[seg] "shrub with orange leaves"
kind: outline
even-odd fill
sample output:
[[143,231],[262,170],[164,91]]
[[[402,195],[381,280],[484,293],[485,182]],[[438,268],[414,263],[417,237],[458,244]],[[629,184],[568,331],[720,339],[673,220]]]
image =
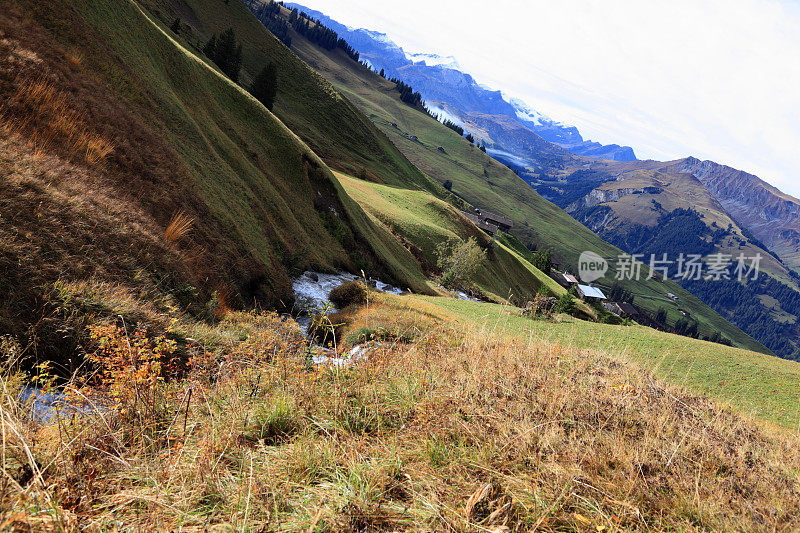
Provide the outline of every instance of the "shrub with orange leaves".
[[95,347],[87,355],[88,359],[97,366],[97,373],[89,380],[93,390],[102,394],[106,401],[106,408],[118,416],[122,425],[128,428],[131,436],[145,435],[156,431],[168,412],[171,398],[167,389],[164,385],[163,366],[174,352],[176,347],[175,342],[162,336],[150,338],[145,329],[139,326],[131,336],[117,324],[89,326],[90,335]]

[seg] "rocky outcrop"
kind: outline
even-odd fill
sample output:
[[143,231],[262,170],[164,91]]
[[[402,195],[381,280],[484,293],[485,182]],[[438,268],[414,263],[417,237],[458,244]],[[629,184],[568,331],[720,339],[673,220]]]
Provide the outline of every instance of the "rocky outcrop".
[[694,157],[690,157],[672,164],[669,168],[682,172],[690,173],[697,178],[735,220],[780,256],[786,263],[795,268],[800,267],[800,218],[800,200],[783,193],[754,175],[711,161],[702,161]]
[[582,208],[592,208],[601,204],[613,202],[617,201],[625,196],[636,194],[658,194],[663,191],[660,187],[649,187],[627,188],[621,188],[605,190],[603,189],[594,189],[584,197],[576,202],[567,206],[566,211],[570,213]]

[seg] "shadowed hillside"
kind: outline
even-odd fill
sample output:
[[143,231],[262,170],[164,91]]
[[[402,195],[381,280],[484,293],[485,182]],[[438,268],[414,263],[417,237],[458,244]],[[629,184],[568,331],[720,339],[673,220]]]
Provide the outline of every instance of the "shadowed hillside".
[[172,295],[178,304],[201,311],[211,306],[269,305],[282,306],[292,302],[289,274],[306,268],[364,270],[416,289],[427,290],[414,258],[381,228],[373,226],[360,208],[345,194],[324,163],[285,126],[252,97],[179,44],[132,2],[71,2],[58,7],[40,1],[13,3],[0,16],[3,53],[0,87],[4,97],[3,168],[3,269],[13,276],[2,295],[3,329],[10,332],[34,325],[40,332],[44,351],[69,352],[76,340],[43,337],[61,335],[59,303],[51,301],[53,282],[97,276]]

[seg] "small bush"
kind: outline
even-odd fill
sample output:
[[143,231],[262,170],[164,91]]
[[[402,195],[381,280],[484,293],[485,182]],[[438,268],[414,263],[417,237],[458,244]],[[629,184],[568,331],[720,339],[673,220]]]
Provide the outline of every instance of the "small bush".
[[534,318],[540,317],[547,318],[551,317],[554,309],[558,303],[557,299],[542,293],[537,293],[537,294],[533,301],[529,301],[523,310],[523,316]]
[[339,309],[343,309],[355,305],[362,305],[367,302],[368,292],[363,283],[356,281],[344,283],[330,292],[329,297],[330,302]]
[[469,288],[471,278],[486,258],[486,253],[473,237],[465,241],[454,240],[441,244],[437,249],[437,264],[442,272],[440,282],[446,289],[465,289]]
[[340,313],[334,313],[329,315],[320,314],[313,317],[312,318],[308,328],[308,337],[320,345],[325,346],[336,344],[341,337],[341,331],[343,327],[347,322],[344,315]]
[[609,313],[602,316],[599,322],[606,324],[619,325],[623,323],[623,320],[619,317],[615,315]]
[[557,314],[559,313],[572,314],[575,312],[576,307],[575,298],[570,294],[568,293],[561,296],[555,306],[553,312]]

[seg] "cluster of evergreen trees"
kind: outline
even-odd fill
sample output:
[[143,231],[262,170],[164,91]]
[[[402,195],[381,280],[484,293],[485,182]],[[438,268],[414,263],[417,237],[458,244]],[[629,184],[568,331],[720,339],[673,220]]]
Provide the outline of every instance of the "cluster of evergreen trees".
[[545,274],[549,275],[552,269],[552,252],[548,249],[544,249],[535,252],[533,256],[533,265]]
[[313,43],[327,50],[332,50],[336,48],[340,48],[352,59],[358,63],[360,54],[343,38],[340,38],[337,32],[325,26],[319,19],[313,20],[304,12],[299,12],[296,7],[290,14],[288,22],[297,33],[303,36]]
[[277,67],[272,63],[268,63],[255,78],[250,90],[251,94],[263,104],[267,109],[272,110],[277,93]]
[[[237,41],[234,30],[230,28],[219,35],[214,34],[203,49],[204,54],[215,63],[225,75],[238,84],[243,52],[242,44]],[[277,69],[274,63],[268,63],[254,79],[249,92],[268,109],[272,111],[277,93]],[[273,2],[265,9],[278,5]]]
[[784,311],[796,316],[800,316],[800,295],[791,288],[770,277],[762,274],[758,280],[740,284],[737,280],[722,280],[716,281],[694,280],[680,283],[686,288],[711,307],[717,310],[735,325],[759,341],[776,354],[784,358],[797,359],[800,354],[797,348],[788,339],[793,337],[792,325],[775,320],[764,307],[759,298],[759,294],[768,294],[776,299]]
[[225,75],[235,82],[238,82],[239,72],[241,67],[242,57],[242,45],[236,39],[234,29],[230,28],[222,32],[218,38],[215,33],[203,48],[203,53],[216,64]]
[[464,133],[464,129],[460,126],[453,122],[443,117],[439,119],[443,125],[459,134],[462,137]]
[[414,91],[412,87],[404,82],[393,77],[390,81],[395,82],[396,89],[400,94],[401,101],[411,106],[422,106],[422,99],[421,95],[418,91]]
[[633,304],[634,302],[635,296],[633,292],[625,288],[619,283],[614,283],[608,291],[607,295],[610,300],[617,302],[621,302]]
[[292,42],[290,30],[291,26],[281,15],[281,3],[271,1],[268,3],[260,3],[251,5],[251,9],[258,20],[278,39],[288,47],[291,47]]

